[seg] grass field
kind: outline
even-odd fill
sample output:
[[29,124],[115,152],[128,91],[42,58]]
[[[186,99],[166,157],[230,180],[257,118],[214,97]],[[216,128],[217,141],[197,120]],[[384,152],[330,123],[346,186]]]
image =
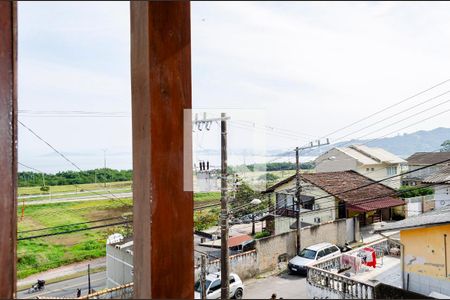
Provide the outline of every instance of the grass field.
[[[107,236],[115,232],[124,231],[124,226],[91,230],[55,236],[38,238],[30,240],[18,241],[17,256],[18,260],[17,267],[19,279],[50,269],[64,265],[89,259],[105,256],[106,248],[105,243]],[[18,204],[18,225],[19,237],[48,233],[52,233],[65,230],[105,224],[113,221],[100,222],[91,224],[86,224],[32,232],[24,234],[20,232],[31,230],[84,222],[113,217],[118,217],[132,212],[132,199],[115,200],[108,200],[86,201],[25,206],[24,218],[21,219],[22,206]],[[50,186],[51,193],[69,193],[63,197],[68,198],[90,195],[87,193],[75,194],[80,191],[101,190],[105,188],[103,184],[81,184],[76,187],[72,185],[62,186]],[[220,192],[204,192],[202,193],[194,193],[194,206],[200,206],[220,201]],[[43,194],[39,187],[20,187],[18,195],[42,195],[42,197],[33,198],[34,200],[43,199],[48,199],[48,195]],[[198,212],[195,216],[197,223],[216,223],[216,216],[210,213],[213,209],[202,212]],[[118,189],[125,191],[131,191],[131,182],[106,183],[108,189]],[[277,175],[280,180],[294,174],[294,171],[276,171],[271,173]],[[255,174],[250,175],[254,177],[260,176],[265,173]]]
[[[105,242],[108,235],[120,229],[117,227],[110,227],[102,229],[92,230],[22,241],[18,242],[17,252],[18,262],[17,267],[19,279],[33,274],[64,265],[89,259],[105,256]],[[42,228],[58,226],[120,216],[132,211],[131,199],[118,201],[114,200],[77,202],[29,206],[25,208],[24,217],[21,221],[21,210],[18,211],[18,226],[19,236],[25,236],[64,231],[68,229],[86,228],[93,225],[99,225],[115,221],[100,222],[93,224],[76,225],[75,227],[65,227],[22,234],[20,232]]]

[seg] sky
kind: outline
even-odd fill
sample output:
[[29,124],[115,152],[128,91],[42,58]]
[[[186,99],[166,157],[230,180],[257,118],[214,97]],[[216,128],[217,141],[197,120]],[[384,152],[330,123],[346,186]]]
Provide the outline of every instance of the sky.
[[[449,112],[450,82],[446,82],[375,116],[366,119],[371,114],[427,89],[450,78],[450,3],[442,2],[238,2],[191,2],[192,96],[194,112],[214,117],[226,110],[230,117],[229,133],[232,162],[252,162],[252,156],[264,156],[264,152],[285,151],[322,137],[334,142],[346,134],[350,138],[374,138],[450,126]],[[19,119],[26,125],[83,169],[103,167],[105,157],[108,168],[131,169],[131,104],[129,2],[20,2],[18,6],[19,28]],[[19,162],[45,172],[53,172],[74,168],[23,127],[19,127]],[[204,150],[219,150],[218,124],[212,124],[211,131],[193,131],[195,160],[205,158]],[[362,119],[364,120],[343,130],[338,129]]]

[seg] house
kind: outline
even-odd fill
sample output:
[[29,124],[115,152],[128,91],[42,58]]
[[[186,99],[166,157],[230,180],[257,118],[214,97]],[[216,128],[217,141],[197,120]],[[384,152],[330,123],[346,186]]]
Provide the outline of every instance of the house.
[[434,190],[434,207],[438,209],[446,206],[450,206],[450,165],[441,168],[441,169],[432,175],[429,176],[422,180],[422,183],[426,185],[430,184]]
[[[357,171],[357,172],[377,181],[392,176],[397,175],[407,170],[406,161],[399,157],[381,148],[370,147],[363,145],[354,145],[347,147],[337,147],[333,148],[316,158],[315,162],[316,166],[316,172],[330,172],[350,170]],[[385,181],[384,184],[396,189],[400,187],[401,183],[400,177],[396,177]]]
[[[404,201],[396,196],[396,190],[385,185],[376,182],[372,179],[352,170],[346,171],[300,174],[302,190],[301,193],[301,199],[302,207],[300,212],[301,216],[301,222],[313,224],[318,224],[342,218],[351,218],[355,217],[359,218],[359,222],[363,225],[384,220],[390,220],[394,213],[394,209],[400,208],[404,205]],[[275,194],[275,210],[280,219],[285,218],[295,219],[298,208],[295,200],[296,176],[294,175],[281,181],[263,192],[271,197]]]
[[393,230],[400,230],[400,241],[403,246],[405,288],[410,291],[416,292],[425,295],[444,295],[450,299],[450,207],[446,207],[383,226],[378,232]]
[[413,171],[419,169],[418,171],[406,174],[402,178],[402,185],[415,186],[421,185],[423,180],[441,170],[442,168],[450,165],[450,152],[417,152],[412,155],[406,159],[408,166],[408,171]]

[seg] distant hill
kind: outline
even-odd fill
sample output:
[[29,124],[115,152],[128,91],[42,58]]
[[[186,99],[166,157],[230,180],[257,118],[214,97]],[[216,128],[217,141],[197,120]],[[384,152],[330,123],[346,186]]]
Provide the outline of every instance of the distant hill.
[[[393,137],[383,138],[367,143],[367,146],[372,147],[380,147],[401,157],[405,158],[416,152],[427,152],[436,151],[444,141],[450,139],[450,128],[441,127],[428,131],[418,131],[413,133],[400,135]],[[327,146],[321,147],[320,150],[311,151],[309,155],[313,156],[322,154],[329,149],[335,147],[340,147],[344,145],[359,144],[364,144],[370,140],[351,140],[349,141],[341,142]]]

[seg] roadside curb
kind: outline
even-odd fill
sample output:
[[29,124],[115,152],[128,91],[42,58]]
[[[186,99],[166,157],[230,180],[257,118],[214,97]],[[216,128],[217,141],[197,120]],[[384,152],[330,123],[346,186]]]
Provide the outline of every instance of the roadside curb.
[[[81,271],[75,273],[63,276],[57,277],[47,280],[46,281],[46,285],[49,284],[57,283],[63,281],[72,279],[80,277],[87,275],[87,271]],[[91,270],[91,274],[93,274],[101,272],[106,270],[106,266],[99,266],[101,267],[92,268]],[[25,291],[26,290],[30,288],[30,284],[25,284],[17,287],[17,292]]]

